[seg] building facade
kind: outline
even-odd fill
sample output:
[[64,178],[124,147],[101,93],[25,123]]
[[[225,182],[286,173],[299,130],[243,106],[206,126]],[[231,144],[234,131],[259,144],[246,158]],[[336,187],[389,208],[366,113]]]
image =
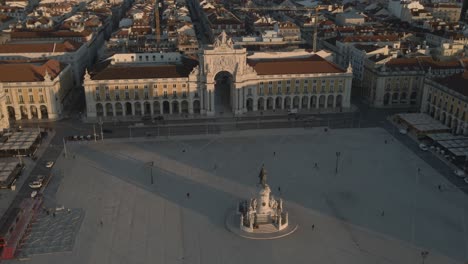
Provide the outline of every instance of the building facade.
[[468,135],[468,93],[466,88],[468,87],[468,72],[464,72],[442,78],[432,80],[428,79],[425,82],[423,98],[421,106],[421,112],[425,112],[435,119],[451,128],[453,133],[459,134]]
[[8,63],[0,65],[0,72],[2,72],[0,79],[0,88],[5,95],[6,112],[11,120],[30,119],[57,119],[61,117],[66,98],[72,87],[73,78],[70,65],[63,64],[55,60],[49,60],[32,63]]
[[380,54],[367,58],[365,65],[362,86],[363,96],[370,106],[377,107],[420,107],[425,78],[432,79],[443,78],[454,74],[463,72],[464,70],[462,62],[458,60],[446,61],[434,61],[431,57],[395,58],[392,56],[384,56],[376,57]]
[[209,46],[200,51],[197,62],[176,53],[155,53],[128,55],[132,57],[124,59],[114,56],[110,65],[99,71],[86,74],[84,82],[88,117],[93,118],[101,116],[106,117],[154,115],[167,114],[198,114],[211,116],[222,113],[230,113],[239,115],[252,111],[265,111],[277,109],[341,109],[350,107],[350,100],[352,76],[351,68],[343,69],[317,55],[312,55],[306,52],[299,57],[271,58],[262,59],[258,53],[255,57],[248,57],[246,49],[235,47],[231,39],[223,32],[215,41],[214,45]]

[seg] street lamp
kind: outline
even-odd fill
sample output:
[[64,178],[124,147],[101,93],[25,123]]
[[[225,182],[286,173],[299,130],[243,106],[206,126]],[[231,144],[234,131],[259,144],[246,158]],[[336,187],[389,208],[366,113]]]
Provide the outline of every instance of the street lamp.
[[100,116],[98,123],[100,125],[101,139],[102,141],[103,139],[103,131],[102,127],[103,123],[102,119]]
[[335,172],[335,176],[338,172],[338,166],[339,158],[341,154],[341,152],[336,152],[336,163]]
[[422,251],[421,254],[422,260],[422,264],[426,263],[425,262],[425,258],[426,259],[429,253],[428,251]]
[[154,165],[154,161],[151,161],[150,163],[149,161],[147,165],[150,167],[150,180],[152,185],[154,184],[154,180],[153,176],[152,169]]

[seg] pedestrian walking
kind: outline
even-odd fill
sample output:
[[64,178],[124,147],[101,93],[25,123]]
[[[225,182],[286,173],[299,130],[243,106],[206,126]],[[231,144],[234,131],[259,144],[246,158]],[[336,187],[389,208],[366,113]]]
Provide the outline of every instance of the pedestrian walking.
[[187,199],[191,198],[190,197],[190,193],[188,191],[186,194]]
[[383,210],[382,209],[381,216],[383,217],[385,215],[385,211]]
[[317,169],[318,169],[318,163],[315,163],[314,168]]
[[187,151],[184,149],[181,151],[184,153]]
[[276,154],[276,152],[273,152],[274,157]]
[[387,144],[387,140],[384,140],[384,143]]
[[441,191],[442,186],[439,184],[438,186],[438,190]]
[[101,218],[100,223],[101,228],[103,225],[103,220]]
[[315,226],[316,225],[312,224],[312,230],[314,230]]
[[419,167],[418,169],[418,173],[420,173],[421,169]]
[[282,187],[278,186],[278,192],[281,193],[281,188]]

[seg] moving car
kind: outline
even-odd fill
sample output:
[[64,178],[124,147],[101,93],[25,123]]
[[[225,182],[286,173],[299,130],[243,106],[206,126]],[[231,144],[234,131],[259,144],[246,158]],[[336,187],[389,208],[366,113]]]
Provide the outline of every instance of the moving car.
[[31,182],[29,183],[29,187],[33,189],[38,189],[42,187],[42,182],[36,181]]
[[407,130],[405,129],[399,129],[399,133],[402,134],[406,135],[407,134]]
[[454,174],[459,177],[465,177],[465,172],[462,170],[458,169],[454,171]]
[[419,148],[424,151],[427,151],[428,149],[427,145],[421,143],[420,145],[419,143]]
[[46,163],[46,167],[48,168],[52,168],[54,164],[54,162],[53,161],[49,161]]

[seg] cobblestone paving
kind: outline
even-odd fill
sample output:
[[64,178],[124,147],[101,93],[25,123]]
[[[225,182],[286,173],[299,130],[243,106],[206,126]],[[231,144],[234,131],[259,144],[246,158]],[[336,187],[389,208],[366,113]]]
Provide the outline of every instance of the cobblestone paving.
[[45,211],[41,211],[32,225],[27,231],[27,235],[23,241],[19,255],[19,257],[26,257],[34,255],[51,253],[72,251],[76,236],[79,230],[84,217],[84,209],[71,209],[70,211],[66,210],[59,211],[54,214],[52,213],[47,214]]

